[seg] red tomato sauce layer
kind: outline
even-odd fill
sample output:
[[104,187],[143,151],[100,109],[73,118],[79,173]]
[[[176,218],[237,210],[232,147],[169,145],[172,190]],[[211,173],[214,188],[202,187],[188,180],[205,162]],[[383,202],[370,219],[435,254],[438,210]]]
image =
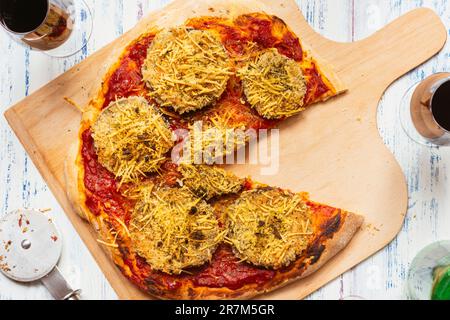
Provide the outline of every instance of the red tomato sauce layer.
[[101,165],[98,161],[98,157],[95,150],[94,143],[90,129],[86,129],[82,134],[82,148],[81,152],[84,168],[84,183],[86,190],[86,205],[94,215],[100,215],[102,211],[110,216],[118,218],[128,224],[130,216],[129,213],[132,203],[117,190],[118,186],[116,181],[114,175]]
[[146,91],[142,78],[141,68],[147,55],[147,49],[154,37],[154,34],[150,34],[142,37],[139,39],[128,48],[126,54],[122,57],[116,70],[111,75],[107,83],[107,90],[104,101],[103,108],[107,107],[112,102],[119,98],[125,98],[134,95],[143,95],[142,93]]

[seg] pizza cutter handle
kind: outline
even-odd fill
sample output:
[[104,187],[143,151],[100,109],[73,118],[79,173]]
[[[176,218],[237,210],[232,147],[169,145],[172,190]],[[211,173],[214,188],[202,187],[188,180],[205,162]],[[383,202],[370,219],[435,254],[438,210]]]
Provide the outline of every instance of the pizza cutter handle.
[[74,290],[71,287],[61,273],[57,266],[47,275],[41,279],[41,281],[56,300],[80,300],[81,289]]

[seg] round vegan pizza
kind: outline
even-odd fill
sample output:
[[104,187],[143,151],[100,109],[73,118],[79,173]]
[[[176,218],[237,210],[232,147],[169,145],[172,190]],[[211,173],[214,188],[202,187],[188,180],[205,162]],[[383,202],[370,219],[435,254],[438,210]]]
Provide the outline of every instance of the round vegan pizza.
[[[150,30],[131,42],[105,75],[100,92],[84,111],[77,144],[67,164],[67,184],[71,201],[79,213],[98,231],[100,244],[110,252],[113,261],[126,277],[141,289],[153,296],[166,299],[209,299],[248,298],[274,290],[292,281],[310,275],[346,246],[362,224],[362,217],[344,210],[312,202],[305,193],[297,193],[238,177],[222,168],[207,164],[173,163],[170,154],[179,139],[178,130],[193,132],[196,121],[202,121],[204,131],[212,130],[224,137],[230,129],[267,129],[276,127],[280,122],[299,113],[315,103],[327,100],[343,91],[343,86],[328,66],[318,61],[280,18],[259,12],[226,17],[203,16],[189,19],[183,25],[170,28]],[[196,146],[206,152],[213,139]],[[246,142],[234,145],[233,151]],[[226,156],[215,153],[213,157]]]

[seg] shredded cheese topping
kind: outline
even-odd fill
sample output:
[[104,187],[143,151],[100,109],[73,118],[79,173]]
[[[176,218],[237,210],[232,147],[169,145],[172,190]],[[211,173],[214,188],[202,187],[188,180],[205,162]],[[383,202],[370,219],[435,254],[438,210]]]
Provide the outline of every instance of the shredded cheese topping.
[[235,253],[241,259],[258,266],[277,269],[290,265],[306,247],[313,231],[311,224],[311,212],[299,195],[290,193],[284,190],[264,188],[244,192],[227,210],[229,232],[226,240],[233,245]]
[[210,261],[217,246],[223,239],[226,231],[221,230],[212,207],[203,200],[196,197],[186,188],[165,188],[154,191],[150,189],[143,193],[143,197],[137,204],[134,210],[130,224],[130,231],[133,247],[147,262],[154,269],[171,274],[180,274],[188,268],[198,266]]
[[303,76],[303,72],[300,66],[297,62],[282,55],[275,49],[270,49],[262,53],[248,63],[238,71],[238,75],[241,79],[243,83],[244,92],[249,103],[262,116],[268,119],[278,119],[292,116],[304,110],[303,106],[306,93],[306,82]]
[[94,142],[99,162],[106,168],[120,178],[120,184],[136,180],[147,173],[155,172],[165,159],[164,155],[173,147],[172,133],[162,116],[153,105],[149,105],[143,97],[130,97],[112,102],[100,115],[92,127]]
[[242,189],[243,180],[232,174],[220,168],[213,166],[202,165],[180,164],[179,169],[183,176],[182,182],[184,186],[188,188],[196,195],[206,200],[209,200],[214,197],[233,193],[237,193]]
[[162,107],[171,107],[180,114],[201,109],[213,103],[221,96],[225,89],[231,73],[229,59],[227,54],[219,39],[210,31],[193,30],[183,27],[160,31],[155,37],[147,52],[147,56],[142,69],[143,78],[151,91],[151,95]]
[[189,126],[189,140],[191,148],[191,153],[192,159],[199,159],[198,156],[202,156],[200,162],[208,164],[221,163],[216,161],[221,159],[226,156],[234,153],[235,151],[244,146],[250,137],[245,130],[245,124],[237,123],[232,120],[233,114],[230,112],[224,111],[226,112],[214,114],[205,122],[199,121]]

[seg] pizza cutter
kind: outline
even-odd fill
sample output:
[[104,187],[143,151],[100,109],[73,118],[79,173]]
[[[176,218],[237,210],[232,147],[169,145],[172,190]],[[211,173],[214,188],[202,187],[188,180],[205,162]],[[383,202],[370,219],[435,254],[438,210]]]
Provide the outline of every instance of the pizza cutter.
[[60,235],[51,219],[47,216],[39,211],[27,209],[21,209],[8,214],[0,220],[0,271],[8,277],[16,281],[29,283],[40,280],[56,300],[78,300],[81,290],[76,290],[72,289],[61,273],[57,266],[62,250],[62,243]]

